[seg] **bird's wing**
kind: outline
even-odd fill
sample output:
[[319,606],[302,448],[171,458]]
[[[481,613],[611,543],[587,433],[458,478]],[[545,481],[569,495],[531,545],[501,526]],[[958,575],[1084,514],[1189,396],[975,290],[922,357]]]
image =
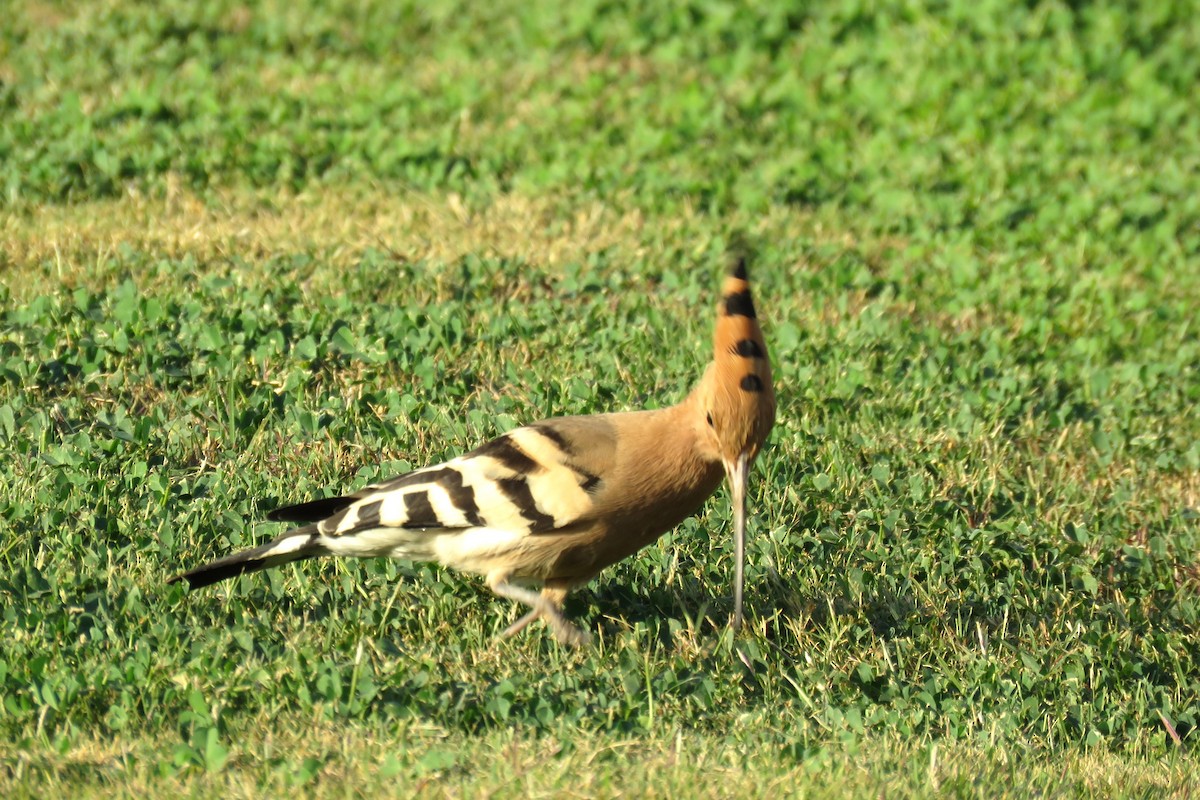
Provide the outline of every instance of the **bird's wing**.
[[278,509],[267,516],[274,521],[317,522],[318,532],[331,537],[380,528],[431,529],[441,530],[483,527],[535,534],[558,530],[586,520],[595,508],[594,498],[615,458],[616,428],[602,416],[556,418],[513,430],[458,458],[369,486],[346,496],[322,499]]

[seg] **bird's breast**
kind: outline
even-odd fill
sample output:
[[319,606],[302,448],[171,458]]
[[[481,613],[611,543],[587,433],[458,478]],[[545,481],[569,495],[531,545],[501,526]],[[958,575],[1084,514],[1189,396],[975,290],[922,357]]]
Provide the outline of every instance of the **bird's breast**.
[[667,480],[648,480],[622,497],[611,497],[612,486],[597,497],[598,509],[586,524],[559,531],[531,535],[521,542],[522,563],[513,574],[519,577],[562,580],[576,584],[588,581],[604,568],[629,556],[652,543],[698,510],[720,484],[722,473],[719,465],[688,473],[689,480]]

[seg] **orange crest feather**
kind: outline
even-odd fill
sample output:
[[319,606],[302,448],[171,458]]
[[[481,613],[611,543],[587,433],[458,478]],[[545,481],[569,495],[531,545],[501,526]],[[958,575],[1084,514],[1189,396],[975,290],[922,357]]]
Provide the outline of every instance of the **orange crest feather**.
[[749,284],[745,256],[733,257],[723,288],[714,335],[714,415],[720,414],[722,424],[719,429],[723,450],[732,455],[746,451],[752,458],[756,455],[772,428],[775,416],[775,398],[766,344],[758,322]]

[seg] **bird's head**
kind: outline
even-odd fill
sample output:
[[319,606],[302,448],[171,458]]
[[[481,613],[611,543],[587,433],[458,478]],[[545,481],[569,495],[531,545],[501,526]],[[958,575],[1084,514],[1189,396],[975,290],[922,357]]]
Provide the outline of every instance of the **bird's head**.
[[775,398],[767,350],[751,296],[745,254],[732,255],[728,273],[725,279],[715,327],[713,360],[693,393],[700,439],[705,453],[723,464],[731,490],[734,519],[736,557],[734,627],[741,625],[745,543],[745,497],[749,471],[773,427],[775,416]]

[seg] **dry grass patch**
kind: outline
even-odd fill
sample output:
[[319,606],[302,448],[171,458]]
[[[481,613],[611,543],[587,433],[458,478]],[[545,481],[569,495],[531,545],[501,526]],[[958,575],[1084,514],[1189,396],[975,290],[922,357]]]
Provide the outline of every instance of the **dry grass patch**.
[[366,189],[316,189],[298,194],[224,190],[205,198],[176,186],[159,198],[132,191],[122,198],[65,206],[47,206],[0,219],[2,278],[20,299],[57,287],[107,282],[113,270],[128,271],[128,265],[113,265],[123,251],[175,260],[191,257],[198,265],[227,264],[234,259],[257,261],[292,252],[315,253],[333,271],[352,268],[367,249],[390,251],[400,259],[452,263],[468,255],[534,260],[554,266],[589,252],[630,245],[638,240],[644,221],[639,211],[619,213],[596,201],[566,209],[553,201],[508,195],[474,208],[454,194],[436,197],[374,187]]
[[607,797],[638,795],[713,797],[774,797],[781,791],[795,797],[919,797],[937,793],[1004,798],[1037,795],[1096,797],[1146,796],[1185,797],[1197,777],[1195,764],[1187,759],[1123,758],[1099,751],[1047,762],[1017,748],[985,748],[967,745],[933,745],[876,739],[845,747],[831,746],[794,759],[770,749],[725,750],[689,734],[668,732],[650,741],[621,740],[582,734],[565,743],[553,737],[523,737],[519,731],[494,731],[469,740],[417,721],[388,731],[294,719],[262,721],[262,729],[242,732],[223,768],[209,773],[198,767],[171,765],[172,745],[141,738],[120,746],[103,739],[81,739],[62,751],[39,744],[24,748],[0,745],[0,786],[23,798],[39,791],[63,793],[78,797],[126,797],[183,793],[196,796],[255,797],[300,791],[307,797],[344,797],[350,786],[355,795],[411,797],[469,797],[485,786],[502,796]]
[[[591,199],[500,195],[487,201],[469,202],[457,194],[433,195],[413,192],[394,186],[316,187],[300,193],[243,189],[220,189],[203,196],[184,188],[175,179],[164,193],[151,195],[131,188],[123,197],[70,205],[51,205],[0,216],[0,280],[20,303],[40,294],[81,287],[100,290],[129,275],[140,282],[139,268],[169,282],[170,270],[151,269],[158,260],[181,262],[193,273],[238,271],[247,280],[256,277],[253,268],[275,257],[303,252],[314,257],[310,288],[327,291],[370,250],[390,253],[399,262],[423,261],[451,265],[468,256],[516,261],[554,268],[598,252],[609,252],[617,263],[630,263],[657,253],[683,252],[700,256],[721,231],[705,214],[687,206],[666,218],[656,218],[617,199],[610,203]],[[845,235],[824,233],[804,212],[784,206],[765,216],[740,221],[748,229],[775,242],[841,241]]]

